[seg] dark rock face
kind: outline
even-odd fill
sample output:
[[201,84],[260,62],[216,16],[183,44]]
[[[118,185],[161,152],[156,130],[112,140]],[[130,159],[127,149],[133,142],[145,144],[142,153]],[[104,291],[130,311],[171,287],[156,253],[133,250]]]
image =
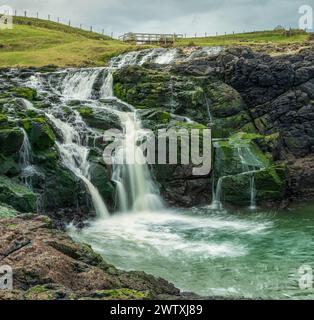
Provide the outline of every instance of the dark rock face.
[[[124,99],[140,104],[133,94],[141,92],[145,95],[146,106],[140,105],[141,109],[156,107],[150,103],[151,99],[158,102],[159,108],[185,116],[189,116],[194,120],[207,125],[209,121],[206,106],[209,110],[213,119],[212,131],[213,137],[226,138],[236,132],[258,133],[265,138],[258,143],[263,152],[270,153],[273,161],[280,163],[286,163],[291,173],[286,178],[286,196],[294,200],[300,198],[300,190],[304,189],[302,182],[295,177],[299,174],[303,176],[305,169],[311,171],[308,165],[314,151],[314,48],[306,49],[297,54],[273,57],[260,53],[255,53],[249,48],[231,48],[225,50],[217,56],[197,59],[173,65],[165,71],[126,70],[121,71],[121,75],[128,75],[125,81],[119,73],[115,79],[117,92],[122,94]],[[143,76],[137,80],[135,85],[131,85],[132,71]],[[184,189],[189,176],[184,176],[184,184],[178,183],[177,193]],[[311,190],[314,185],[313,181],[307,178],[307,188]],[[170,109],[171,101],[177,102],[176,110]],[[186,84],[187,82],[192,83],[193,91]],[[150,85],[145,84],[151,77],[156,80],[149,81]],[[159,82],[163,76],[163,87]],[[182,103],[182,96],[187,104]],[[311,198],[309,192],[306,198]],[[155,100],[154,95],[160,97]]]
[[23,299],[40,300],[63,299],[148,299],[157,298],[161,295],[166,295],[175,299],[180,297],[180,291],[165,280],[148,275],[143,272],[126,272],[118,270],[106,262],[87,245],[74,243],[69,236],[52,228],[51,221],[45,216],[2,219],[0,226],[0,258],[1,264],[9,265],[13,268],[14,282],[14,291],[0,291],[0,299]]
[[[187,74],[196,75],[202,73],[210,77],[223,79],[224,82],[236,90],[241,96],[244,102],[245,110],[248,115],[253,126],[260,134],[271,134],[278,132],[280,136],[276,150],[279,154],[279,159],[285,159],[291,157],[303,157],[313,152],[314,132],[313,111],[314,63],[314,49],[307,49],[294,56],[287,55],[273,58],[264,54],[254,53],[249,49],[228,49],[217,57],[202,61],[193,61],[188,64],[173,67],[173,71],[180,74]],[[208,65],[212,65],[212,69],[208,70]]]

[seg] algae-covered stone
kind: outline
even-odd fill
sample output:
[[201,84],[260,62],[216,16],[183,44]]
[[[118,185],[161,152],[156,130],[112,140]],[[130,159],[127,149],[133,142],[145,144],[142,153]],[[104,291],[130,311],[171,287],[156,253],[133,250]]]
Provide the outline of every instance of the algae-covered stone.
[[98,190],[103,198],[106,202],[107,204],[111,202],[114,197],[114,189],[112,184],[110,181],[110,175],[106,167],[100,163],[95,163],[95,162],[91,164],[90,169],[90,179],[91,181]]
[[15,182],[11,179],[4,176],[0,176],[0,201],[11,206],[15,209],[22,212],[36,212],[36,196],[34,193],[24,186]]
[[46,121],[45,118],[28,118],[22,120],[22,124],[27,133],[29,137],[29,139],[33,147],[38,150],[45,150],[53,146],[55,142],[55,136],[52,130]]
[[209,108],[212,116],[216,118],[224,118],[234,116],[236,115],[244,109],[245,105],[240,94],[234,89],[223,82],[219,81],[220,82],[215,82],[209,83],[206,89],[207,96]]
[[151,298],[151,294],[147,291],[146,292],[140,291],[124,288],[120,289],[110,290],[99,290],[94,292],[91,296],[91,297],[99,299],[108,300],[145,300]]
[[8,117],[4,114],[0,113],[0,129],[7,129],[8,127]]
[[77,108],[77,110],[80,114],[82,117],[90,127],[103,130],[116,129],[122,129],[121,124],[119,116],[112,112],[108,110],[104,109],[100,109],[96,110],[91,108],[92,107],[81,107]]
[[72,300],[76,299],[76,295],[71,291],[66,289],[64,286],[55,284],[47,284],[43,285],[37,285],[33,287],[32,287],[24,293],[24,299],[27,300]]
[[18,88],[14,88],[10,91],[12,92],[14,96],[27,99],[27,100],[32,101],[36,99],[37,95],[37,91],[31,88],[25,87],[16,87]]
[[250,184],[253,177],[256,191],[256,199],[257,203],[276,202],[283,199],[285,186],[284,175],[284,168],[276,166],[261,169],[253,173],[247,173],[230,176],[228,176],[223,179],[222,190],[224,200],[228,203],[236,205],[249,205],[251,197],[251,188]]
[[15,176],[20,173],[21,169],[19,162],[19,155],[18,153],[14,154],[11,156],[6,156],[0,153],[0,175],[6,175]]
[[0,218],[5,218],[18,216],[17,215],[20,213],[12,207],[6,204],[0,203]]
[[23,143],[24,137],[22,130],[18,128],[14,128],[12,129],[4,129],[0,130],[0,153],[4,154],[5,155],[11,155],[19,152],[20,149]]

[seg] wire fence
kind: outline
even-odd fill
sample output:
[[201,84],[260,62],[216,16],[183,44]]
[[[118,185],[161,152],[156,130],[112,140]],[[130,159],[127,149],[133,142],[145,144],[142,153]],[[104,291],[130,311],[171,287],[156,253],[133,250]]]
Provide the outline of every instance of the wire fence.
[[114,34],[114,32],[109,33],[111,34],[106,34],[104,29],[100,30],[93,26],[94,25],[87,26],[81,23],[79,24],[75,24],[70,20],[72,19],[64,19],[59,16],[55,16],[50,14],[46,14],[44,15],[39,12],[31,12],[28,10],[14,10],[14,13],[13,11],[15,17],[22,17],[35,18],[37,19],[49,21],[57,23],[71,27],[76,28],[87,31],[100,34],[104,36],[109,36],[112,38],[118,38],[118,36]]

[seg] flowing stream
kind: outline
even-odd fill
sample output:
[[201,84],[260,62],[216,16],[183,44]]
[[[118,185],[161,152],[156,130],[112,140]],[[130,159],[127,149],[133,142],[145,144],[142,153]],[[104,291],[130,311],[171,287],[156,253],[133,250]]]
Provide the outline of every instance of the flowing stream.
[[[256,191],[254,173],[264,167],[253,155],[249,147],[238,146],[234,145],[234,152],[239,160],[239,170],[233,175],[248,175],[248,210],[231,212],[223,208],[223,185],[227,175],[220,174],[219,169],[215,174],[212,206],[187,210],[171,210],[165,208],[157,187],[137,143],[145,132],[134,108],[126,103],[114,98],[112,71],[127,65],[142,65],[148,62],[152,63],[167,64],[177,59],[188,59],[192,56],[183,58],[177,50],[155,49],[128,53],[112,59],[110,67],[77,70],[73,69],[52,73],[47,77],[39,75],[31,79],[31,85],[39,91],[46,93],[52,92],[60,97],[45,114],[58,134],[57,146],[63,165],[84,182],[87,191],[90,195],[97,218],[89,223],[84,229],[78,230],[71,224],[67,230],[76,241],[88,243],[109,262],[124,270],[141,270],[169,280],[182,290],[197,293],[204,296],[262,298],[314,298],[313,290],[301,291],[298,284],[299,277],[298,270],[304,264],[310,264],[314,257],[312,249],[314,244],[313,235],[314,229],[313,206],[301,209],[296,207],[291,214],[259,211],[256,207]],[[112,112],[120,119],[123,130],[122,143],[113,156],[112,179],[116,187],[116,213],[110,216],[103,200],[98,190],[93,184],[90,177],[90,141],[101,138],[100,133],[88,126],[77,111],[65,102],[75,99],[97,112],[104,110]],[[30,167],[31,161],[31,152],[26,134],[21,151],[22,168]],[[194,57],[212,54],[216,54],[220,49],[192,53]],[[219,168],[221,160],[221,154],[217,146],[215,162]],[[137,163],[131,160],[137,158]]]

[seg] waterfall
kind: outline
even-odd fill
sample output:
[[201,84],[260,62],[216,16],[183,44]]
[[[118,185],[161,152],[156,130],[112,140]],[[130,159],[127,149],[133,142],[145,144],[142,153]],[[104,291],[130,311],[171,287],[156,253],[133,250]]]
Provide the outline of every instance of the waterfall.
[[23,133],[23,142],[20,151],[20,164],[22,168],[23,169],[29,167],[30,165],[31,160],[32,156],[32,150],[30,142],[28,136],[26,132],[23,128],[20,128]]
[[214,141],[213,145],[215,152],[215,165],[213,182],[212,195],[212,201],[211,208],[215,210],[221,210],[223,207],[222,201],[223,185],[224,180],[231,177],[235,176],[248,175],[248,199],[250,204],[249,207],[252,211],[256,209],[256,192],[257,194],[255,183],[255,173],[259,171],[264,168],[263,164],[252,152],[249,144],[241,144],[237,141],[226,140],[226,142],[233,151],[233,157],[237,160],[241,167],[235,172],[231,174],[227,174],[223,175],[220,171],[222,165],[223,152],[220,146],[219,141]]
[[[65,71],[59,71],[48,74],[39,74],[32,77],[28,83],[40,92],[50,95],[57,95],[60,99],[53,99],[49,110],[43,112],[58,132],[61,140],[56,143],[63,165],[67,168],[77,177],[83,181],[92,199],[93,205],[98,217],[108,217],[108,210],[97,188],[92,184],[90,176],[90,164],[88,159],[90,150],[88,143],[91,139],[99,138],[99,130],[88,127],[75,108],[67,101],[78,100],[78,106],[82,102],[92,109],[97,108],[105,108],[101,99],[107,99],[106,104],[110,104],[112,111],[118,115],[124,128],[124,140],[120,149],[116,151],[113,157],[112,180],[116,187],[116,201],[117,209],[122,212],[133,211],[158,210],[163,207],[159,192],[152,178],[142,150],[137,145],[143,131],[141,124],[132,106],[114,97],[113,86],[113,72],[117,69],[132,65],[141,65],[145,63],[170,64],[178,60],[186,59],[180,49],[169,49],[158,48],[146,50],[130,52],[111,59],[109,67],[103,68],[69,69]],[[220,186],[215,197],[220,200]],[[63,111],[65,106],[70,115]],[[133,157],[139,161],[130,162]],[[100,98],[100,103],[94,100]],[[122,112],[121,109],[130,111]]]
[[[224,177],[220,177],[218,180],[216,187],[215,189],[215,185],[213,182],[213,194],[211,208],[214,210],[222,210],[223,207],[221,199],[222,195],[222,189],[223,181]],[[214,179],[213,181],[215,181]]]
[[249,173],[250,175],[249,186],[250,204],[249,208],[252,210],[256,210],[256,195],[255,178],[255,174],[256,172],[264,167],[262,163],[254,156],[249,147],[250,146],[246,146],[244,147],[238,147],[237,150],[241,161],[243,173]]
[[121,146],[116,152],[114,160],[112,180],[117,183],[117,197],[119,210],[123,212],[130,211],[160,210],[163,207],[162,202],[158,194],[158,190],[151,177],[149,169],[142,151],[137,145],[141,132],[140,121],[137,119],[135,111],[130,113],[120,113],[121,120],[124,124],[124,140],[121,145]]
[[24,183],[27,187],[31,189],[31,179],[35,172],[36,172],[35,168],[31,165],[32,157],[32,150],[30,142],[28,136],[26,132],[23,128],[20,128],[23,133],[23,141],[19,154],[19,160],[20,166],[22,170],[22,178]]
[[[52,114],[46,114],[48,118],[60,133],[63,139],[63,142],[57,142],[58,147],[60,156],[63,164],[66,167],[72,172],[80,179],[84,182],[90,194],[96,213],[98,217],[107,217],[109,214],[105,204],[102,199],[102,198],[97,189],[90,180],[89,173],[90,165],[88,160],[89,152],[89,148],[82,144],[79,132],[72,126],[68,123],[64,122],[59,119],[55,118]],[[82,121],[78,113],[76,111],[76,122]]]
[[102,87],[101,88],[100,93],[100,97],[103,98],[110,98],[114,97],[113,88],[113,75],[111,69],[109,69],[106,77]]
[[93,86],[96,80],[99,75],[103,70],[101,67],[96,69],[83,69],[79,71],[75,70],[69,70],[67,75],[63,80],[61,89],[62,95],[68,98],[75,99],[84,100],[92,98],[92,92]]
[[250,181],[250,209],[252,210],[256,210],[256,192],[255,181],[255,177],[254,172],[251,176]]

